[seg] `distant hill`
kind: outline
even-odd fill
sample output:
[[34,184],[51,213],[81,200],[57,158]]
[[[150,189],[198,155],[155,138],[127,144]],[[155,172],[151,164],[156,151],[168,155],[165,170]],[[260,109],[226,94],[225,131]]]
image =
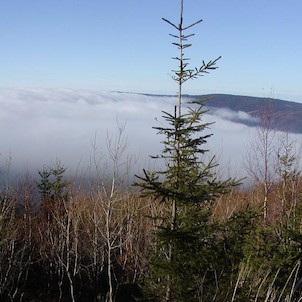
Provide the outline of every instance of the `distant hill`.
[[[270,108],[274,116],[274,125],[277,130],[285,131],[293,133],[302,133],[302,104],[278,99],[243,96],[220,94],[213,95],[202,96],[204,97],[212,97],[208,102],[208,107],[219,108],[226,108],[233,111],[237,112],[239,111],[244,112],[253,117],[257,120],[261,112],[267,108]],[[251,125],[250,120],[246,119],[243,119],[239,122],[249,125]],[[193,96],[193,98],[200,98],[200,96]]]
[[[206,103],[210,114],[214,114],[218,110],[226,109],[235,112],[240,112],[245,113],[251,117],[251,119],[245,118],[240,118],[240,114],[235,117],[230,117],[229,119],[235,122],[245,124],[249,126],[257,126],[258,122],[257,121],[261,112],[262,111],[269,107],[273,113],[275,122],[275,129],[292,133],[302,133],[302,104],[300,103],[287,101],[278,99],[255,97],[224,94],[212,94],[210,95],[184,95],[185,98],[193,100],[209,99]],[[153,95],[147,94],[151,96]]]

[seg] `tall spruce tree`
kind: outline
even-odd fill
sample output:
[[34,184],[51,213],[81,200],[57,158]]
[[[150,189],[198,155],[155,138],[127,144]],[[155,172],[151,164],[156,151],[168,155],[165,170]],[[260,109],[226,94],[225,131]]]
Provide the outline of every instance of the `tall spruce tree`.
[[185,57],[184,50],[192,45],[187,40],[194,35],[186,32],[203,20],[199,20],[186,27],[183,23],[183,0],[180,0],[180,19],[177,25],[163,18],[178,34],[169,34],[177,40],[173,43],[180,53],[174,58],[178,63],[178,69],[173,71],[172,79],[178,84],[178,102],[172,113],[163,112],[163,118],[166,126],[154,127],[160,135],[164,136],[162,153],[152,158],[161,159],[164,163],[164,168],[160,171],[149,171],[143,170],[143,176],[137,176],[139,180],[136,184],[141,187],[143,196],[150,196],[158,202],[166,204],[168,209],[166,217],[161,217],[162,223],[159,227],[156,234],[157,241],[151,261],[152,278],[157,281],[151,285],[160,301],[196,301],[200,295],[200,288],[207,269],[203,263],[209,263],[212,256],[210,252],[212,228],[209,222],[211,206],[217,197],[226,192],[236,183],[232,180],[218,181],[214,169],[216,165],[215,158],[205,160],[205,154],[208,150],[204,146],[211,134],[203,134],[210,124],[203,123],[202,119],[205,112],[204,105],[205,100],[188,102],[184,107],[182,87],[188,81],[203,75],[217,68],[216,63],[220,58],[207,62],[203,61],[199,68],[189,68],[189,58]]

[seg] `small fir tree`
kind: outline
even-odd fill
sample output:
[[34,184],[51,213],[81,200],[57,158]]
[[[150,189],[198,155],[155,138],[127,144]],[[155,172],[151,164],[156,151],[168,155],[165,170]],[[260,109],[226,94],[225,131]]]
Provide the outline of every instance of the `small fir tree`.
[[162,143],[164,147],[162,153],[153,157],[164,161],[165,165],[164,170],[153,172],[143,170],[143,176],[138,176],[139,182],[135,184],[141,187],[143,196],[150,196],[155,200],[168,205],[167,215],[161,218],[163,222],[159,227],[156,234],[157,241],[151,261],[152,278],[157,281],[151,285],[156,292],[159,300],[172,301],[195,301],[200,297],[202,284],[207,272],[211,268],[205,266],[213,261],[213,224],[210,224],[211,206],[218,196],[227,192],[236,182],[232,180],[218,181],[214,169],[217,165],[214,157],[207,162],[204,155],[208,151],[204,146],[211,134],[203,134],[210,124],[201,122],[205,112],[204,101],[196,101],[188,102],[187,108],[183,109],[183,95],[182,90],[183,84],[189,80],[194,79],[217,68],[216,63],[220,57],[207,63],[203,61],[201,67],[192,69],[189,66],[189,59],[184,57],[184,50],[192,45],[186,42],[194,34],[187,34],[186,31],[203,20],[200,20],[188,26],[183,26],[183,0],[180,0],[180,20],[178,25],[163,19],[177,31],[178,35],[170,34],[178,41],[173,44],[179,49],[179,55],[174,58],[180,64],[172,77],[178,85],[178,104],[174,109],[173,113],[163,112],[163,117],[167,125],[162,127],[154,127],[160,135],[165,137]]
[[40,180],[37,184],[37,186],[41,195],[41,205],[42,211],[49,221],[50,218],[50,214],[53,209],[59,206],[63,206],[62,203],[68,200],[68,190],[69,182],[64,179],[64,173],[66,172],[66,168],[62,164],[58,162],[54,167],[44,168],[38,171],[39,177],[40,175]]

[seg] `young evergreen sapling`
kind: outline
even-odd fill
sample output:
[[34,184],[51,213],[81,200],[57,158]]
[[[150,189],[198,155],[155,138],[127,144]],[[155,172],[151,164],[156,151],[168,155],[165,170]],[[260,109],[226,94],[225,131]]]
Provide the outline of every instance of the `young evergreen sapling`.
[[178,34],[170,34],[177,41],[172,43],[177,47],[179,54],[174,58],[178,63],[178,69],[173,71],[172,79],[178,84],[178,103],[174,108],[173,113],[163,112],[163,118],[168,126],[154,127],[159,134],[164,136],[163,147],[161,154],[152,157],[164,160],[164,170],[153,172],[143,170],[143,176],[138,176],[139,182],[135,184],[141,186],[143,196],[151,196],[154,200],[167,204],[169,209],[167,215],[161,218],[163,222],[157,230],[157,242],[151,266],[156,279],[161,281],[155,286],[158,294],[163,287],[165,292],[159,295],[165,296],[165,301],[188,299],[190,296],[194,302],[198,294],[198,286],[205,272],[196,271],[196,264],[201,260],[194,257],[200,257],[199,250],[203,243],[210,239],[207,234],[211,205],[219,195],[226,193],[236,182],[232,180],[218,181],[214,169],[216,165],[215,158],[207,161],[204,155],[208,151],[204,146],[211,134],[203,134],[210,124],[201,121],[205,113],[204,104],[205,100],[188,102],[188,106],[184,109],[182,88],[185,82],[203,75],[217,68],[216,63],[220,58],[207,62],[203,61],[200,67],[191,69],[189,65],[189,58],[184,57],[184,50],[192,45],[186,41],[195,34],[187,34],[187,30],[200,23],[202,19],[185,27],[183,21],[183,0],[180,0],[180,19],[178,25],[163,19],[176,30]]

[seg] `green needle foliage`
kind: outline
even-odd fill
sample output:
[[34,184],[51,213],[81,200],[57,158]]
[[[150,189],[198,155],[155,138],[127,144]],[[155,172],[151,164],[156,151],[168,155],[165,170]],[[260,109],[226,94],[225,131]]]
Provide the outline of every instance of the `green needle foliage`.
[[42,170],[38,171],[41,180],[37,184],[37,186],[41,195],[41,207],[46,217],[50,217],[49,216],[52,210],[56,207],[62,207],[62,211],[64,208],[64,202],[66,202],[68,198],[68,190],[69,182],[64,179],[64,174],[66,170],[60,163],[56,163],[55,167],[45,168]]
[[229,191],[232,186],[236,185],[235,181],[230,179],[223,181],[218,180],[214,170],[217,165],[214,157],[206,161],[205,156],[208,150],[204,147],[211,135],[204,132],[211,124],[201,121],[205,113],[204,104],[205,100],[190,102],[183,108],[182,86],[188,80],[194,79],[217,68],[216,63],[219,58],[207,63],[203,61],[201,67],[191,69],[189,65],[189,59],[184,57],[184,50],[192,45],[186,42],[194,34],[186,34],[187,30],[202,21],[200,20],[188,26],[183,26],[183,1],[181,1],[180,22],[176,25],[166,19],[162,19],[178,31],[178,35],[170,34],[178,41],[174,43],[180,54],[173,59],[178,60],[178,69],[174,71],[173,80],[178,84],[178,104],[172,113],[163,112],[163,117],[166,126],[154,127],[160,135],[164,136],[162,153],[153,157],[164,162],[164,170],[152,172],[144,170],[142,176],[137,176],[139,180],[136,184],[141,187],[143,196],[151,196],[156,202],[167,204],[167,212],[160,218],[162,222],[157,231],[156,236],[157,241],[151,259],[150,290],[154,293],[151,300],[170,301],[198,301],[202,293],[202,288],[207,278],[213,278],[213,274],[207,272],[213,271],[213,265],[216,261],[217,253],[213,253],[214,247],[215,225],[211,222],[211,206],[220,195]]

